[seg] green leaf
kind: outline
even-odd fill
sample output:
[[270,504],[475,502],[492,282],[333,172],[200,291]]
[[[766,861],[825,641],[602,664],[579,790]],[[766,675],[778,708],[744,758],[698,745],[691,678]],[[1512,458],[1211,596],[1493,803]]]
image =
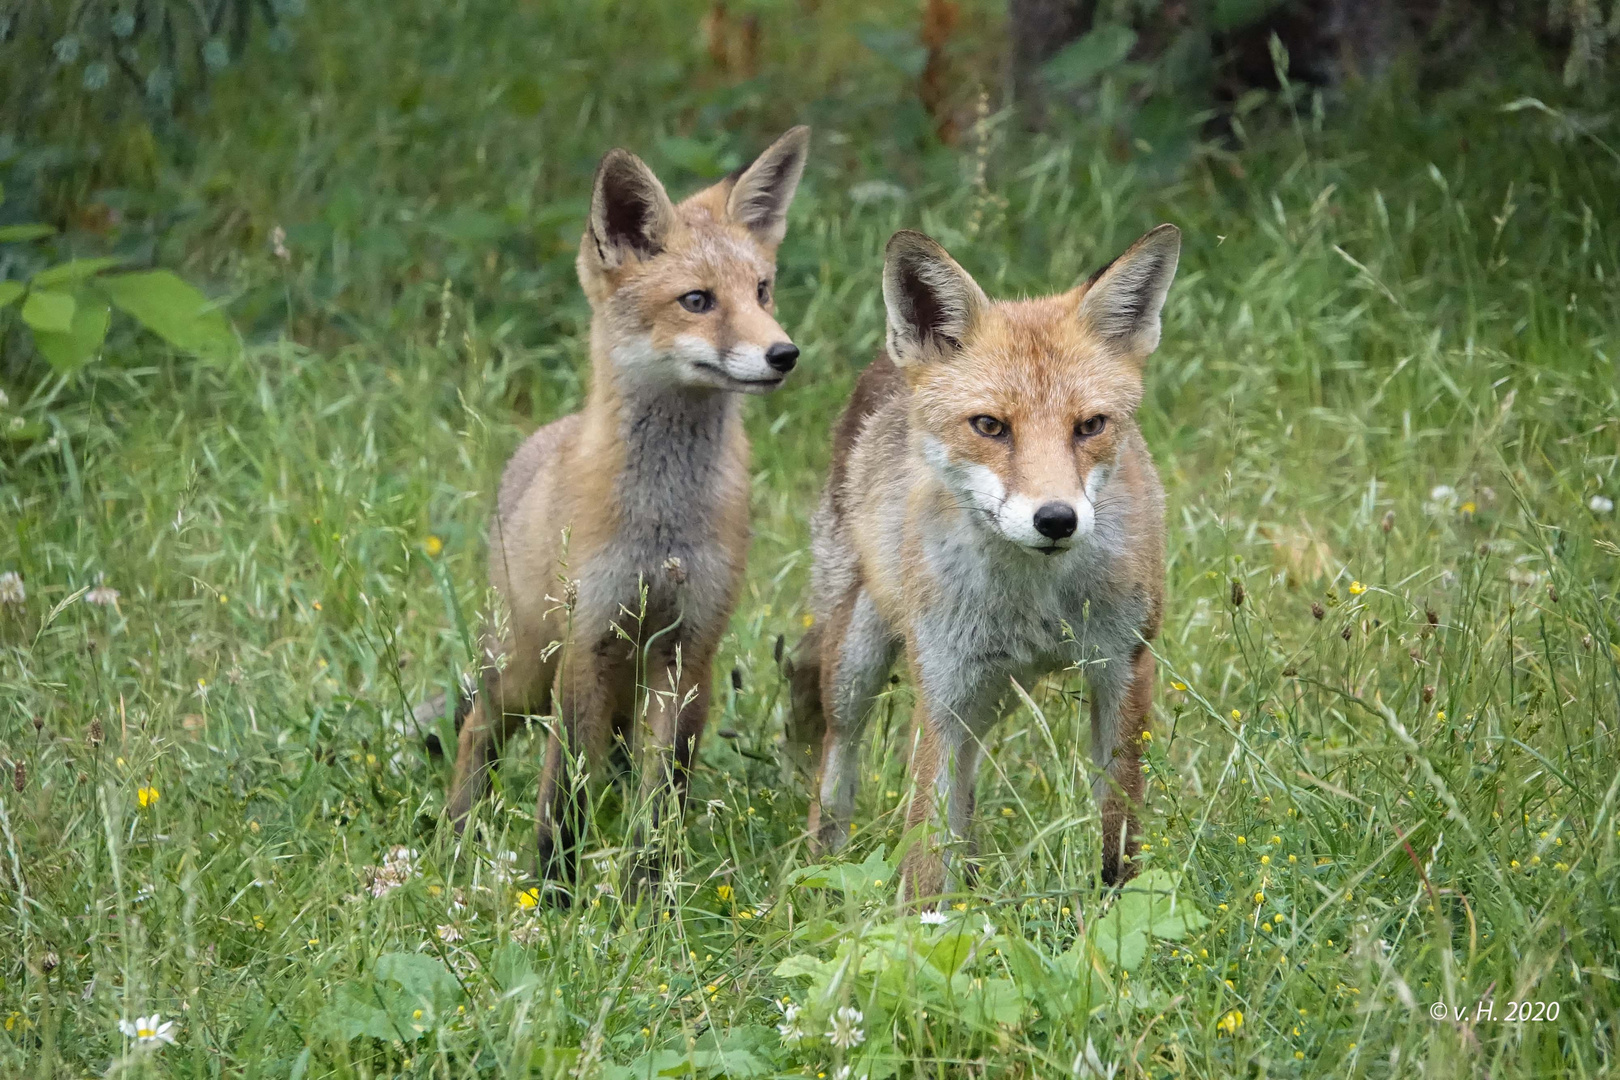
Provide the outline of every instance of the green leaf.
[[1115,24],[1105,24],[1092,30],[1066,47],[1043,65],[1042,70],[1046,77],[1056,85],[1064,87],[1077,87],[1088,83],[1125,59],[1136,42],[1136,32],[1128,27]]
[[779,978],[812,977],[820,973],[825,967],[827,963],[805,954],[796,954],[784,958],[773,970],[773,974]]
[[385,1040],[415,1041],[434,1028],[453,1010],[461,995],[460,986],[452,973],[435,957],[410,953],[392,953],[381,956],[367,978],[338,988],[328,1018],[343,1039],[367,1037]]
[[68,374],[76,370],[95,355],[104,341],[110,320],[110,312],[105,302],[88,299],[76,304],[69,331],[65,333],[34,329],[34,339],[36,346],[52,368],[62,374]]
[[1165,870],[1155,869],[1140,876],[1124,887],[1116,901],[1097,923],[1092,936],[1092,943],[1105,961],[1116,970],[1136,968],[1145,955],[1150,937],[1172,941],[1181,940],[1207,925],[1208,921],[1191,903],[1176,896],[1177,879]]
[[21,282],[9,281],[0,281],[0,309],[13,302],[27,290]]
[[133,317],[145,327],[179,349],[202,356],[220,356],[234,351],[236,342],[229,323],[202,293],[169,271],[157,271],[108,276],[97,279],[97,283],[118,307]]
[[871,24],[860,24],[855,29],[856,36],[868,49],[906,75],[913,77],[920,76],[926,66],[928,52],[914,31],[887,28]]
[[787,884],[800,884],[812,887],[825,887],[848,893],[856,893],[894,881],[895,876],[893,865],[884,859],[884,848],[880,847],[861,864],[818,864],[801,868],[788,875]]
[[74,311],[76,306],[73,296],[67,293],[47,290],[31,290],[22,307],[22,318],[35,332],[71,333]]
[[0,243],[13,243],[30,241],[53,235],[56,231],[52,226],[44,224],[19,224],[21,225],[0,226]]
[[77,282],[123,262],[122,258],[112,257],[88,259],[75,259],[46,269],[34,275],[30,281],[35,288],[69,282]]
[[957,931],[945,934],[929,948],[926,957],[927,962],[945,975],[950,976],[956,972],[971,952],[977,936],[970,932]]

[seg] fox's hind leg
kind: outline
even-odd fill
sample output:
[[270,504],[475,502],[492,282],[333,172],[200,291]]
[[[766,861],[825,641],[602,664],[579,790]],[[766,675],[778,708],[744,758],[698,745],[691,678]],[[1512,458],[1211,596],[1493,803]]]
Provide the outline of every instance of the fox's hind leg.
[[1093,758],[1099,772],[1092,788],[1102,822],[1102,878],[1108,885],[1120,884],[1136,874],[1134,856],[1139,846],[1139,818],[1145,786],[1142,765],[1144,747],[1142,738],[1151,706],[1155,664],[1154,654],[1146,645],[1139,645],[1123,676],[1103,668],[1091,678]]
[[458,703],[459,728],[456,759],[447,808],[457,833],[462,831],[473,805],[487,789],[490,770],[507,740],[538,705],[543,707],[548,671],[540,672],[541,678],[522,680],[514,670],[501,672],[492,667],[485,670],[482,689],[469,699],[463,698]]
[[825,730],[818,793],[811,806],[808,828],[814,849],[824,852],[839,850],[848,838],[858,785],[864,728],[875,698],[883,691],[885,678],[894,661],[898,643],[865,589],[855,589],[840,606],[821,637],[821,700],[825,715]]
[[782,676],[788,681],[790,709],[785,729],[784,752],[788,762],[800,777],[814,779],[817,765],[816,751],[825,738],[826,724],[821,695],[822,662],[821,655],[824,624],[814,623],[790,655],[782,658]]

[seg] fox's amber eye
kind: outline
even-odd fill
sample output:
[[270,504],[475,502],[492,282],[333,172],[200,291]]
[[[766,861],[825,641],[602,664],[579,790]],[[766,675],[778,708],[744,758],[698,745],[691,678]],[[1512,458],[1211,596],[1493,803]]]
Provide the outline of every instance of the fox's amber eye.
[[679,296],[678,302],[686,311],[698,314],[703,314],[713,310],[716,305],[716,299],[713,293],[707,290],[695,290]]
[[979,434],[986,437],[997,438],[1007,434],[1008,426],[1001,420],[988,415],[979,415],[971,418],[969,422],[973,429]]
[[1089,438],[1098,435],[1103,431],[1106,425],[1106,417],[1102,415],[1095,415],[1079,422],[1076,426],[1076,433],[1078,437]]
[[764,307],[768,307],[771,301],[771,287],[769,282],[765,280],[761,280],[758,284],[757,289],[757,296],[760,306]]

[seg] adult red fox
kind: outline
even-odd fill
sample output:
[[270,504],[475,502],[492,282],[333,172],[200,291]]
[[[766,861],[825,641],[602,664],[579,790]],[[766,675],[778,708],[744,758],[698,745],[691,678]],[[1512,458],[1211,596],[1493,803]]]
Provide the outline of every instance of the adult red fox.
[[932,899],[952,885],[951,848],[966,848],[982,738],[1008,705],[1011,678],[1027,686],[1049,672],[1079,666],[1088,677],[1106,882],[1129,878],[1143,784],[1141,756],[1155,673],[1149,643],[1160,627],[1164,574],[1164,494],[1134,415],[1142,399],[1144,363],[1160,340],[1160,312],[1179,259],[1180,232],[1162,224],[1079,288],[1043,299],[994,303],[938,243],[916,232],[898,232],[888,243],[882,284],[887,313],[886,351],[864,371],[836,431],[830,476],[813,523],[812,632],[797,652],[795,679],[801,725],[825,727],[818,790],[808,826],[822,849],[839,848],[851,827],[864,722],[897,654],[904,650],[916,687],[911,825],[944,817],[944,837],[935,829],[909,852],[903,874],[907,897]]
[[[476,694],[457,708],[463,715],[448,810],[459,831],[484,787],[503,740],[529,715],[555,712],[540,789],[538,846],[543,873],[569,877],[584,806],[577,759],[600,778],[613,739],[641,748],[642,795],[650,799],[671,786],[679,794],[707,717],[713,656],[739,594],[749,537],[749,447],[741,417],[741,394],[763,394],[780,386],[800,354],[774,317],[775,256],[809,148],[807,127],[789,130],[745,170],[675,204],[646,164],[622,149],[609,152],[598,167],[576,270],[593,312],[590,337],[592,380],[582,411],[547,424],[520,446],[505,468],[490,532],[490,576],[509,617],[485,637],[488,662]],[[645,730],[636,732],[639,690],[645,702]]]

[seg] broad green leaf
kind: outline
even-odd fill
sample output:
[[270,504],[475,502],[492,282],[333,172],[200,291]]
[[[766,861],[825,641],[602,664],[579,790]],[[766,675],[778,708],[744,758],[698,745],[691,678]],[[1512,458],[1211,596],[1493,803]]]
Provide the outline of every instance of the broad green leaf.
[[812,887],[825,887],[848,893],[857,893],[869,887],[878,887],[894,881],[895,875],[893,865],[884,859],[884,850],[881,846],[862,863],[818,864],[801,868],[791,873],[786,880],[788,884],[800,884]]
[[826,967],[826,963],[804,954],[794,954],[780,961],[772,971],[775,976],[783,978],[802,977],[812,977],[818,974]]
[[36,288],[68,282],[76,282],[99,273],[104,270],[120,264],[123,260],[114,256],[88,259],[75,259],[46,269],[34,275],[30,283]]
[[27,290],[21,282],[9,281],[0,281],[0,309],[13,302]]
[[0,243],[12,243],[29,241],[53,235],[56,231],[52,226],[44,224],[20,224],[8,226],[0,226]]
[[74,313],[76,305],[73,296],[62,291],[30,290],[21,310],[22,319],[36,332],[71,333]]
[[954,974],[969,955],[977,938],[974,933],[957,931],[945,934],[929,948],[926,957],[928,963],[947,976]]
[[104,341],[110,319],[110,312],[105,302],[95,298],[88,298],[76,304],[69,331],[65,333],[34,329],[34,339],[36,346],[53,369],[64,375],[75,371],[96,354]]
[[228,321],[199,291],[169,271],[160,270],[102,277],[96,281],[116,305],[151,331],[181,350],[204,356],[219,356],[235,350],[235,339]]
[[398,984],[405,996],[417,1008],[430,1008],[440,1011],[453,1007],[461,995],[460,984],[440,959],[417,953],[391,953],[379,956],[375,969],[376,977]]
[[1092,942],[1103,959],[1114,969],[1130,969],[1139,965],[1145,955],[1150,937],[1165,940],[1181,940],[1206,925],[1208,921],[1190,902],[1178,898],[1175,893],[1176,877],[1163,870],[1156,869],[1143,874],[1124,887],[1115,902],[1097,923],[1092,933]]
[[1084,85],[1124,60],[1136,42],[1136,32],[1128,27],[1116,24],[1105,24],[1094,29],[1067,46],[1043,65],[1042,70],[1046,77],[1059,86],[1074,87]]

